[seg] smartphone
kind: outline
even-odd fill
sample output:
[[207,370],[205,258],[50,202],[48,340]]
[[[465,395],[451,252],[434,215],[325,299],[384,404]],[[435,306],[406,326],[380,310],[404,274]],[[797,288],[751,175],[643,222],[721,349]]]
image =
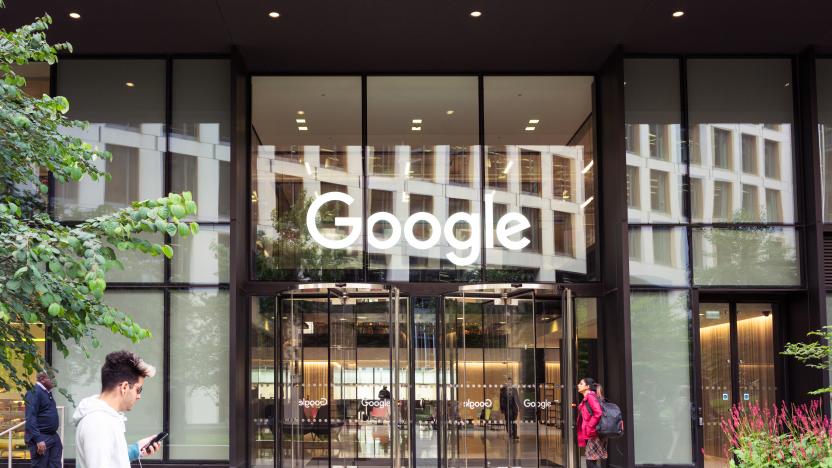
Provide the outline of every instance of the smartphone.
[[141,449],[141,451],[146,453],[148,448],[155,444],[155,443],[160,442],[170,435],[168,433],[163,431],[163,432],[158,433],[150,442]]

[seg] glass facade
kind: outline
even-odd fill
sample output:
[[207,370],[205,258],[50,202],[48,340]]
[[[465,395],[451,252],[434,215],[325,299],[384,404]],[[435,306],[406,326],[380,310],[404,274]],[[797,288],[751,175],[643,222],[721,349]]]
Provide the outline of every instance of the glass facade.
[[[153,335],[137,344],[103,331],[96,335],[101,343],[87,358],[79,347],[72,345],[66,357],[53,348],[52,364],[59,372],[56,384],[65,387],[75,402],[100,392],[100,370],[105,354],[118,349],[131,349],[157,368],[157,376],[146,381],[141,401],[127,414],[128,444],[163,430],[171,433],[163,449],[152,458],[162,461],[191,460],[229,460],[229,316],[230,144],[230,72],[228,59],[120,60],[65,59],[57,67],[56,91],[72,102],[70,117],[90,121],[90,128],[76,135],[95,147],[112,152],[112,161],[99,160],[100,167],[112,175],[109,181],[56,182],[52,208],[58,218],[69,223],[122,208],[133,201],[158,197],[170,192],[191,191],[200,208],[194,219],[200,223],[201,230],[196,236],[172,239],[174,254],[171,260],[128,252],[119,255],[126,269],[109,271],[105,301],[132,316]],[[74,425],[64,424],[64,457],[75,458]],[[60,396],[57,401],[66,407],[66,417],[71,417],[74,405]]]
[[[400,75],[252,76],[247,182],[251,191],[232,190],[231,91],[228,59],[171,59],[67,59],[58,64],[54,89],[72,102],[71,116],[92,122],[79,137],[114,156],[97,162],[113,179],[56,184],[51,206],[57,218],[68,224],[173,191],[191,191],[198,204],[199,235],[171,241],[176,255],[170,260],[123,253],[126,270],[110,271],[107,300],[151,330],[154,337],[136,345],[108,335],[87,359],[76,346],[66,358],[53,347],[52,363],[75,401],[98,392],[98,370],[105,352],[124,347],[134,350],[159,368],[127,424],[129,442],[164,428],[172,435],[157,459],[164,463],[231,459],[233,432],[247,430],[246,455],[252,466],[403,464],[409,466],[511,466],[575,464],[572,403],[575,378],[611,375],[603,354],[620,345],[604,326],[611,309],[603,304],[600,263],[602,225],[600,168],[620,163],[626,208],[629,303],[630,388],[615,391],[632,396],[633,463],[659,465],[724,462],[718,421],[738,400],[772,404],[783,395],[778,322],[791,316],[788,301],[802,293],[808,222],[799,202],[804,165],[799,159],[790,58],[628,58],[624,60],[624,154],[599,156],[596,124],[597,76]],[[818,126],[824,222],[829,222],[832,91],[832,59],[817,60]],[[248,328],[242,337],[230,334],[229,288],[243,285]],[[232,223],[247,223],[248,259],[231,258]],[[232,347],[247,346],[246,382],[233,382]],[[487,297],[457,290],[499,282],[510,294]],[[569,300],[565,288],[546,296],[531,290],[530,283],[575,287],[582,296]],[[20,409],[19,396],[3,394],[3,421],[14,421]],[[380,293],[332,292],[362,281],[390,287]],[[234,427],[229,401],[246,400],[246,428]],[[297,284],[331,283],[319,296],[295,293]],[[230,286],[234,262],[249,262],[249,276]],[[244,197],[251,216],[231,217],[234,197]],[[28,83],[34,93],[49,89],[43,70]],[[74,458],[72,425],[66,425],[65,457]]]
[[[255,280],[300,280],[445,281],[468,282],[487,281],[555,281],[566,276],[588,280],[596,278],[596,193],[592,97],[593,77],[441,77],[253,77],[252,146],[252,201]],[[366,101],[367,134],[362,136],[362,100]],[[366,80],[366,93],[362,95],[362,80]],[[368,143],[362,154],[362,138]]]

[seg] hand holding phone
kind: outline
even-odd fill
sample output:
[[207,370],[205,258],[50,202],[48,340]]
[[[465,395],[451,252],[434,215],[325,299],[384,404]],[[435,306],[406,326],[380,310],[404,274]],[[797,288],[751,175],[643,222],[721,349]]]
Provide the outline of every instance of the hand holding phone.
[[[163,440],[168,437],[168,433],[163,431],[153,437],[139,450],[146,455],[151,455],[158,450],[158,444]],[[143,439],[142,442],[146,441],[148,439]]]

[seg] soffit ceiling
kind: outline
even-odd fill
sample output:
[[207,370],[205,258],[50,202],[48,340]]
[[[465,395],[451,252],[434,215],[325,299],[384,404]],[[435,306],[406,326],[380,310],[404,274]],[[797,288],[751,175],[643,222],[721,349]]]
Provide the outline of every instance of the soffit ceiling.
[[[650,53],[768,53],[791,54],[813,44],[819,53],[832,53],[832,2],[811,0],[739,2],[708,0],[599,0],[590,2],[543,0],[424,0],[420,1],[362,0],[7,0],[8,7],[0,11],[0,26],[12,29],[47,11],[55,20],[49,34],[52,41],[71,41],[77,54],[227,53],[236,44],[252,72],[430,72],[465,71],[511,72],[594,71],[618,44],[627,52]],[[671,13],[680,8],[687,13],[680,19],[671,19]],[[476,8],[484,14],[476,20],[467,14]],[[81,12],[81,20],[68,19],[69,11]],[[274,9],[282,14],[276,21],[266,17]]]

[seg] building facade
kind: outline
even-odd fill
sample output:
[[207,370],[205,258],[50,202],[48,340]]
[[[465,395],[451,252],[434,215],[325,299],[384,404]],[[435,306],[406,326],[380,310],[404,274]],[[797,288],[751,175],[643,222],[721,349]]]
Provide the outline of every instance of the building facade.
[[[170,441],[147,463],[162,466],[583,466],[574,428],[577,381],[594,377],[624,412],[625,436],[610,442],[610,466],[725,466],[721,421],[733,404],[803,403],[831,377],[779,355],[785,345],[832,321],[828,297],[832,233],[832,58],[822,52],[829,39],[802,11],[792,14],[810,24],[790,43],[765,43],[744,53],[739,35],[695,47],[675,33],[623,41],[602,33],[603,52],[568,44],[543,65],[534,53],[476,53],[457,66],[410,51],[394,58],[382,51],[342,50],[330,30],[322,31],[339,57],[356,54],[355,64],[338,57],[324,66],[275,44],[252,18],[291,22],[291,13],[268,17],[259,7],[218,3],[220,21],[207,13],[188,23],[176,6],[170,21],[196,37],[213,39],[202,49],[178,33],[159,43],[149,31],[164,27],[165,15],[123,23],[134,36],[100,44],[88,28],[125,20],[112,10],[70,19],[56,6],[55,38],[78,42],[77,54],[63,56],[58,64],[25,67],[29,92],[67,96],[72,118],[91,122],[77,137],[113,154],[112,161],[97,161],[111,181],[50,182],[50,213],[69,224],[170,192],[191,191],[198,206],[199,235],[173,242],[173,259],[124,255],[125,270],[111,272],[105,299],[151,330],[153,337],[137,344],[103,333],[87,358],[77,346],[65,357],[47,342],[42,349],[75,402],[98,391],[100,359],[112,349],[131,348],[160,369],[127,419],[128,441],[166,430]],[[4,422],[19,419],[20,395],[0,394]],[[11,7],[4,28],[27,21],[30,6]],[[74,461],[74,428],[66,424],[64,446],[68,464]],[[210,25],[230,34],[220,38],[197,30]],[[667,12],[647,25],[686,19]],[[447,58],[462,58],[465,52],[450,44]],[[25,466],[25,451],[4,447]],[[325,59],[317,46],[307,46],[312,58]],[[489,44],[485,30],[470,33]],[[323,29],[355,30],[327,23]],[[569,59],[570,51],[593,59]],[[421,66],[401,67],[409,58]]]

